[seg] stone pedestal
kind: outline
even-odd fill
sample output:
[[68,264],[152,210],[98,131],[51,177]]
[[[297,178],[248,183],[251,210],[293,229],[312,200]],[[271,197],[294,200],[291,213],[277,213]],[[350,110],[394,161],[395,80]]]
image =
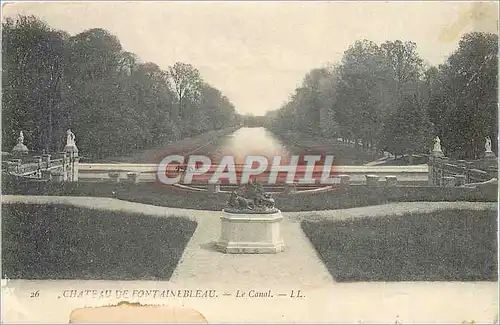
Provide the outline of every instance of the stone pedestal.
[[65,152],[78,154],[78,149],[76,145],[66,145],[64,149]]
[[18,166],[20,165],[16,162],[12,161],[8,161],[6,162],[7,172],[12,173],[16,173],[18,170]]
[[23,143],[19,143],[13,148],[12,153],[15,155],[24,155],[28,154],[29,151],[27,147]]
[[73,158],[72,169],[72,181],[76,182],[77,180],[78,182],[79,174],[79,159],[81,159],[77,156]]
[[484,155],[484,159],[492,160],[496,159],[496,157],[494,153],[495,152],[490,151],[486,151]]
[[433,152],[432,150],[431,156],[435,157],[439,157],[440,158],[445,156],[443,152],[444,151],[438,150],[434,150]]
[[274,213],[230,213],[223,210],[221,218],[221,234],[219,239],[216,244],[216,248],[222,252],[232,254],[273,254],[284,251],[285,246],[280,233],[280,223],[283,219],[281,212],[278,210]]

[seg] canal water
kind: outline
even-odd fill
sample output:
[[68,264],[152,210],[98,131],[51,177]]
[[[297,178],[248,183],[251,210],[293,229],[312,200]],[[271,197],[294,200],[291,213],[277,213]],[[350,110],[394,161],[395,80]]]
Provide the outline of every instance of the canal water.
[[243,127],[230,134],[220,138],[206,148],[203,148],[199,151],[209,155],[214,163],[219,162],[223,156],[234,156],[236,164],[243,164],[246,156],[263,156],[267,158],[270,164],[272,161],[272,157],[277,156],[288,157],[298,150],[286,145],[278,139],[268,130],[262,127]]

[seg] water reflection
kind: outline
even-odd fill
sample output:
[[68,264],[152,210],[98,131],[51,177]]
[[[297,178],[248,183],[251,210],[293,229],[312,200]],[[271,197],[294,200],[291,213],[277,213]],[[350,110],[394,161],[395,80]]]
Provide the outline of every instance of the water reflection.
[[222,157],[225,156],[231,155],[235,157],[235,163],[240,164],[244,163],[245,157],[251,155],[266,156],[271,163],[273,156],[279,155],[282,156],[289,156],[290,152],[284,144],[277,139],[275,137],[272,133],[265,128],[261,127],[255,128],[244,127],[239,129],[233,133],[222,138],[214,143],[215,150],[212,153],[211,157],[213,162],[219,162]]

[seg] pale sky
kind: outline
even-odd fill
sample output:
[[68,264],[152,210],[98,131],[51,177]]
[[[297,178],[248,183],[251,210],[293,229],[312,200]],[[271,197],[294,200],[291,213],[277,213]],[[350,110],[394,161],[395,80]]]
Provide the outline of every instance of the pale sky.
[[479,3],[442,1],[438,2],[203,2],[145,2],[76,2],[12,3],[3,6],[3,17],[26,14],[39,16],[54,28],[64,30],[73,35],[91,28],[103,28],[117,36],[125,50],[135,53],[144,62],[154,62],[164,69],[177,61],[190,63],[197,67],[206,81],[223,92],[233,102],[238,112],[260,115],[280,107],[295,89],[309,70],[340,61],[343,53],[349,45],[360,39],[368,39],[378,43],[396,39],[414,41],[422,58],[430,64],[440,64],[454,51],[462,34],[474,30],[498,33],[498,2]]

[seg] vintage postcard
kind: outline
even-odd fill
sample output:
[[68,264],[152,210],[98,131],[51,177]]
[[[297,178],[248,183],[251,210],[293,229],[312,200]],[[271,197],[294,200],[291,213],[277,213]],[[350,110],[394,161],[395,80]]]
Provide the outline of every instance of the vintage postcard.
[[22,2],[2,3],[2,82],[1,229],[2,323],[498,323],[498,2],[355,2],[176,1],[166,2]]

